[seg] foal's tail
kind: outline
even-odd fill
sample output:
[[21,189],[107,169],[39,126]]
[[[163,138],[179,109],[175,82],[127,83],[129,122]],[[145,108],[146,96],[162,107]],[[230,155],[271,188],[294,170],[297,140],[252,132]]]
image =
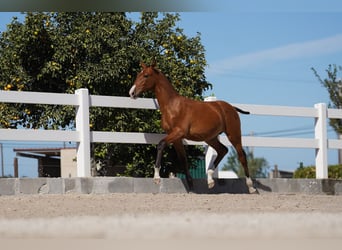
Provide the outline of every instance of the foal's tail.
[[249,111],[245,111],[234,106],[234,107],[236,110],[237,111],[240,113],[245,114],[250,114],[250,112]]

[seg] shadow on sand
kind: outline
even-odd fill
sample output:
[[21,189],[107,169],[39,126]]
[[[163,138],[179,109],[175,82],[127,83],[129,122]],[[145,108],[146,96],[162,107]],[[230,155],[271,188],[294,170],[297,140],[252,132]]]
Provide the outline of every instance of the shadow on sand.
[[[207,181],[206,179],[194,179],[194,188],[191,192],[198,194],[219,194],[223,193],[238,194],[249,194],[248,187],[247,187],[245,178],[240,178],[238,179],[215,179],[215,184],[214,188],[210,189],[208,188]],[[272,192],[272,189],[270,187],[263,184],[260,181],[253,179],[253,183],[255,188],[258,190],[266,192]],[[185,180],[182,180],[183,183],[187,190],[189,191],[187,184]]]

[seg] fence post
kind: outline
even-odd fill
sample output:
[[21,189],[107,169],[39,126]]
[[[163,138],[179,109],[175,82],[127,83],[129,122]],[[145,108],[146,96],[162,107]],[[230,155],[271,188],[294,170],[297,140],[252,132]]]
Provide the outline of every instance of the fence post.
[[[211,165],[214,164],[214,160],[215,160],[217,156],[217,152],[211,147],[209,146],[205,146],[207,147],[205,153],[205,161],[206,173]],[[215,101],[218,99],[214,96],[209,96],[204,99],[205,102],[214,101]],[[216,168],[214,173],[213,176],[217,178],[218,176],[218,168]]]
[[78,89],[75,93],[78,99],[78,106],[76,112],[76,129],[79,133],[79,142],[77,142],[77,177],[91,177],[90,158],[90,140],[89,117],[89,98],[88,89],[83,88],[82,89]]
[[328,148],[327,141],[327,107],[325,103],[317,103],[319,104],[315,104],[315,109],[316,108],[318,112],[318,116],[315,120],[315,139],[317,139],[319,144],[317,149],[316,150],[316,161],[315,159],[316,167],[316,178],[319,179],[328,178],[328,167],[327,152]]

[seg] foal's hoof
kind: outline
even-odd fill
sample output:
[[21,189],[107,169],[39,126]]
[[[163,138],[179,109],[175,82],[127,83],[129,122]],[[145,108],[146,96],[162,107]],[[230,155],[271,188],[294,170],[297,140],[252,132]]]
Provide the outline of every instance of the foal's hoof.
[[158,185],[161,183],[161,178],[154,178],[154,183]]
[[257,188],[256,190],[253,186],[253,182],[251,178],[250,177],[246,177],[246,184],[248,188],[250,194],[258,194]]
[[210,182],[208,179],[208,188],[211,189],[215,186],[215,181],[214,180],[210,180]]
[[252,194],[259,194],[258,190],[253,187],[249,187],[249,193]]

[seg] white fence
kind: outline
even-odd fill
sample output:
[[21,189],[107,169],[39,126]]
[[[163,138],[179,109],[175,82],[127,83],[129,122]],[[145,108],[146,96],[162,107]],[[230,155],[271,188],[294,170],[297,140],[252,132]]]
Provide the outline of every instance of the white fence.
[[[77,175],[80,177],[87,177],[91,176],[90,161],[90,142],[117,143],[157,144],[164,134],[140,133],[112,132],[90,131],[89,124],[89,107],[107,107],[122,108],[145,109],[158,109],[158,102],[154,99],[141,98],[134,100],[127,97],[103,96],[89,95],[88,89],[78,89],[75,94],[65,94],[30,92],[0,91],[0,102],[7,103],[20,103],[40,104],[63,105],[71,105],[76,107],[76,130],[72,131],[31,129],[0,129],[0,141],[46,141],[57,142],[72,141],[77,143]],[[287,138],[243,136],[243,146],[262,147],[301,148],[309,148],[316,149],[316,178],[328,178],[327,163],[327,153],[328,149],[342,149],[342,140],[332,139],[328,139],[327,134],[327,118],[334,118],[342,119],[342,110],[334,109],[328,109],[325,103],[318,103],[313,108],[303,107],[269,106],[257,105],[233,104],[241,108],[249,111],[253,115],[285,116],[294,117],[309,117],[315,119],[315,138]],[[184,140],[184,144],[201,145],[206,145],[202,142],[196,142]],[[219,139],[226,145],[231,145],[226,137],[223,136]],[[209,161],[205,162],[208,166]]]

